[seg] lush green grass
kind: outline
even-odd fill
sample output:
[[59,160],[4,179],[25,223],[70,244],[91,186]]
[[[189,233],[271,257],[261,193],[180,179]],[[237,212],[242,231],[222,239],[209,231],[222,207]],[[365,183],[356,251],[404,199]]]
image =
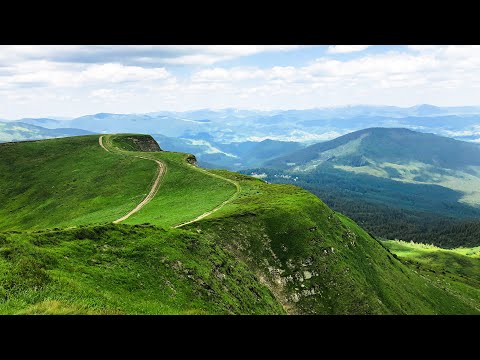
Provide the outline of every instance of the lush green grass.
[[480,247],[470,248],[466,248],[444,249],[431,245],[395,240],[387,240],[382,242],[395,254],[413,264],[432,269],[443,274],[454,274],[466,280],[469,279],[474,281],[480,289]]
[[156,166],[153,162],[106,152],[98,145],[98,136],[77,137],[11,144],[0,144],[0,230],[25,230],[71,226],[85,224],[111,222],[124,215],[138,204],[148,192],[156,172]]
[[[163,161],[167,166],[167,171],[162,180],[160,189],[153,201],[126,222],[133,224],[148,222],[159,225],[170,226],[192,219],[216,207],[235,193],[236,189],[234,185],[217,178],[209,176],[185,162],[186,154],[165,152],[149,153],[131,151],[123,153],[113,151],[107,152],[98,145],[98,136],[85,136],[28,143],[4,144],[0,146],[0,213],[0,230],[26,230],[73,226],[84,224],[111,222],[126,214],[142,201],[149,191],[155,176],[157,166],[154,162],[134,157],[138,155]],[[123,144],[125,136],[112,136],[118,144]]]
[[[193,219],[215,208],[236,193],[237,189],[234,185],[226,181],[210,175],[205,171],[189,164],[186,160],[193,157],[188,154],[172,152],[158,152],[150,153],[130,151],[122,152],[124,157],[140,156],[162,161],[167,167],[167,171],[163,177],[160,188],[155,198],[140,211],[124,222],[128,224],[135,224],[147,222],[157,225],[166,226],[173,226]],[[106,138],[105,145],[114,151],[118,151],[115,146],[119,147],[123,150],[127,150],[131,148],[130,142],[122,140],[123,135],[114,135]]]
[[246,262],[254,272],[259,273],[288,310],[294,313],[364,314],[435,314],[478,313],[477,302],[457,296],[450,287],[441,288],[431,279],[424,276],[398,260],[379,243],[349,219],[332,211],[317,198],[310,193],[295,186],[266,184],[260,180],[224,171],[215,172],[239,181],[242,188],[240,196],[222,209],[201,222],[187,226],[194,231],[200,231],[227,248]]
[[443,249],[430,245],[420,244],[395,240],[387,240],[382,243],[388,248],[406,264],[413,269],[420,275],[464,302],[468,303],[473,307],[479,309],[480,299],[480,247],[472,248]]
[[[1,218],[3,230],[26,230],[77,225],[75,229],[7,232],[0,234],[0,313],[50,313],[73,314],[79,313],[186,314],[211,313],[285,313],[338,314],[423,314],[478,313],[478,289],[466,283],[435,277],[400,261],[380,243],[347,218],[333,211],[311,193],[291,185],[272,185],[251,177],[225,171],[211,171],[217,178],[187,163],[191,156],[179,153],[127,151],[129,143],[116,136],[105,136],[109,154],[98,145],[98,137],[84,137],[10,146],[11,151],[0,148],[9,160],[2,160],[2,214],[14,214],[9,219]],[[151,202],[121,225],[77,226],[90,222],[110,222],[133,208],[148,191],[156,172],[156,163],[135,156],[161,160],[167,167],[158,192]],[[230,197],[231,202],[204,219],[179,230],[169,226],[192,219],[216,207]],[[37,196],[33,200],[23,199],[24,211],[18,202],[22,197],[21,185],[24,191]],[[120,201],[137,195],[137,201],[120,210]],[[229,178],[240,185],[241,190],[235,198],[236,186],[220,177]],[[48,184],[62,188],[58,194],[53,190],[42,192]],[[72,187],[68,181],[73,173],[80,184]],[[95,198],[108,202],[105,207],[96,207]]]
[[105,225],[54,232],[22,233],[11,233],[0,235],[0,314],[22,313],[27,314],[184,314],[276,313],[280,314],[285,312],[266,287],[260,284],[254,275],[240,262],[217,245],[207,240],[201,235],[173,229],[163,229],[152,226]]

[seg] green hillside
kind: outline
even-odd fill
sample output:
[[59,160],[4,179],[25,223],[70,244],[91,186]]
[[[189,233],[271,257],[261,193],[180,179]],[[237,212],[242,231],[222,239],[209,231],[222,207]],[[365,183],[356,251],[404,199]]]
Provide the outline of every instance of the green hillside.
[[432,245],[421,244],[396,240],[388,240],[383,242],[391,251],[400,257],[416,265],[421,265],[443,273],[448,273],[457,275],[465,279],[476,282],[477,285],[480,285],[480,247],[468,248],[443,249]]
[[61,227],[66,227],[75,225],[110,222],[126,213],[138,203],[147,192],[155,172],[155,164],[149,161],[119,156],[105,152],[98,144],[98,136],[76,137],[10,144],[0,144],[0,226],[0,230],[26,230]]
[[275,168],[285,169],[294,173],[302,174],[325,168],[333,168],[341,172],[346,172],[356,175],[367,175],[375,177],[384,178],[404,183],[438,185],[460,193],[462,197],[458,200],[465,205],[480,206],[480,145],[431,134],[420,133],[406,129],[372,128],[354,132],[324,143],[316,144],[271,161],[265,166]]
[[[414,267],[399,261],[380,243],[347,218],[333,211],[311,193],[291,185],[272,185],[251,177],[219,170],[206,171],[195,166],[195,159],[192,155],[159,151],[131,151],[136,135],[103,135],[100,147],[98,135],[0,146],[1,221],[0,236],[0,313],[133,314],[236,314],[241,313],[276,314],[425,314],[478,313],[478,302],[458,294],[457,288],[437,284],[437,279],[425,276]],[[137,206],[151,190],[160,165],[165,167],[158,190],[152,200],[121,224],[110,224]],[[469,293],[478,294],[478,287],[466,285]],[[148,137],[135,150],[145,148]],[[176,229],[172,227],[182,223],[188,224]]]
[[335,210],[346,214],[374,235],[384,238],[430,243],[443,247],[476,246],[480,244],[480,145],[400,128],[369,128],[344,135],[332,140],[313,145],[270,161],[267,167],[243,171],[248,174],[261,173],[266,181],[274,183],[292,183],[313,192]]

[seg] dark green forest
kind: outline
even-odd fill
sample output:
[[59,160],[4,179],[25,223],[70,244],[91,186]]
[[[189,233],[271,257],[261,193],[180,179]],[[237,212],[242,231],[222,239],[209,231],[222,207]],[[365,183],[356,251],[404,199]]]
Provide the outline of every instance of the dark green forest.
[[432,185],[409,184],[368,175],[350,173],[325,166],[312,172],[306,173],[290,173],[265,168],[243,171],[247,174],[254,172],[267,174],[266,181],[274,183],[291,183],[311,191],[333,209],[350,217],[374,236],[389,239],[397,239],[432,244],[446,248],[451,248],[461,246],[480,246],[480,210],[457,202],[462,194],[440,186]]

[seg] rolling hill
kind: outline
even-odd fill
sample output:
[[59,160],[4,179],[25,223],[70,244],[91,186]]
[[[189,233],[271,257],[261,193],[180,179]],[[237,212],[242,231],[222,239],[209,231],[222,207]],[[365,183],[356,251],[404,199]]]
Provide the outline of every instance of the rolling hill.
[[273,160],[266,165],[273,166],[279,166],[300,171],[307,171],[326,163],[341,166],[381,168],[387,168],[389,163],[407,165],[411,163],[420,163],[424,166],[429,166],[454,170],[465,169],[469,166],[480,166],[480,145],[456,140],[432,134],[421,133],[401,128],[370,128],[350,133],[333,140],[312,145],[282,157]]
[[[223,170],[205,170],[196,166],[196,158],[189,154],[161,151],[150,136],[128,134],[79,137],[0,145],[0,313],[67,314],[239,314],[391,314],[478,313],[479,291],[474,285],[462,284],[468,291],[468,296],[450,283],[460,281],[439,274],[435,279],[423,276],[412,267],[398,260],[379,242],[348,218],[331,210],[313,194],[296,186],[268,184],[259,179]],[[136,213],[130,211],[143,204]]]

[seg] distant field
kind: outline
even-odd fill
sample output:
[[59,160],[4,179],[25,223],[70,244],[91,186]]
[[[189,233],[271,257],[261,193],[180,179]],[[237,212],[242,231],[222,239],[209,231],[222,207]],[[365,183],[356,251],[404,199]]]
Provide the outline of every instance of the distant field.
[[420,244],[416,243],[397,240],[387,240],[383,242],[393,253],[406,260],[424,265],[441,272],[450,272],[460,276],[470,278],[480,283],[480,247],[447,249],[440,248],[433,245]]
[[472,166],[467,170],[457,170],[437,168],[436,167],[418,162],[411,162],[407,164],[385,163],[356,167],[343,165],[335,165],[334,168],[359,174],[365,174],[408,183],[417,184],[430,184],[439,185],[463,193],[463,195],[458,201],[471,206],[480,206],[480,167],[476,166]]

